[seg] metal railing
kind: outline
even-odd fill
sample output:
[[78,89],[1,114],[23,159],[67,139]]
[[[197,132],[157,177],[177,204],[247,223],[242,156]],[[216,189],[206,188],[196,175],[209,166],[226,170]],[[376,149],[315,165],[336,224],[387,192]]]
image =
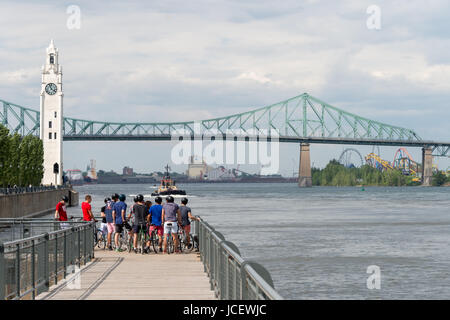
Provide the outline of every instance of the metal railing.
[[17,194],[33,192],[47,191],[52,190],[56,190],[65,189],[69,187],[70,186],[65,185],[63,186],[40,186],[20,187],[4,187],[0,188],[0,194],[5,194],[3,195],[12,194]]
[[[23,299],[33,299],[42,292],[48,291],[50,286],[65,278],[77,268],[94,258],[94,231],[96,227],[94,222],[55,222],[49,219],[0,219],[0,223],[5,229],[8,224],[6,220],[17,220],[10,223],[10,228],[16,228],[20,220],[25,227],[22,229],[35,230],[27,238],[6,242],[0,242],[0,300]],[[40,233],[43,229],[48,231]]]
[[223,235],[219,232],[215,231],[213,227],[200,218],[200,220],[194,222],[194,234],[198,237],[199,245],[199,249],[204,268],[210,279],[211,289],[215,291],[215,295],[222,300],[279,300],[283,299],[274,288],[273,282],[269,272],[261,265],[251,261],[247,261],[242,258],[238,249],[233,243],[226,241]]

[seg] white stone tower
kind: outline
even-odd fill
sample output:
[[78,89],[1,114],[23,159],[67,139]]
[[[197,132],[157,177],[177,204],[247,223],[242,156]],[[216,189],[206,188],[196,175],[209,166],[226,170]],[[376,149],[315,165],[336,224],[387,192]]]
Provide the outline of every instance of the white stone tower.
[[52,39],[47,49],[46,60],[45,64],[42,68],[42,81],[40,97],[40,137],[43,141],[44,153],[44,175],[42,180],[42,184],[47,185],[61,185],[63,182],[62,177],[63,169],[62,152],[63,102],[62,79],[62,68],[58,62],[58,51],[54,44]]

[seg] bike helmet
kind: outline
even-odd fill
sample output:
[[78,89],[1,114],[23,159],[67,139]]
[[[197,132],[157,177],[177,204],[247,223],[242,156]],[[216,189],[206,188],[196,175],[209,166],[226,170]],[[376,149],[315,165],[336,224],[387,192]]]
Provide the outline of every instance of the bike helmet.
[[104,199],[104,203],[106,204],[107,202],[111,201],[111,198],[108,197]]
[[181,199],[181,203],[185,205],[188,203],[188,199],[185,197]]
[[155,202],[159,204],[163,203],[162,202],[162,198],[159,196],[155,198]]
[[119,194],[116,193],[112,195],[111,198],[113,200],[117,200],[119,198]]
[[135,196],[133,199],[133,200],[136,204],[139,200],[138,201],[138,196]]
[[174,202],[174,198],[173,197],[169,195],[169,196],[166,197],[166,201],[170,203],[173,202]]
[[61,199],[62,201],[67,202],[69,201],[69,198],[67,196],[63,196]]
[[120,194],[120,196],[118,197],[120,201],[125,201],[126,199],[126,198],[125,194]]
[[144,196],[142,194],[138,194],[136,197],[137,202],[143,202],[144,200]]

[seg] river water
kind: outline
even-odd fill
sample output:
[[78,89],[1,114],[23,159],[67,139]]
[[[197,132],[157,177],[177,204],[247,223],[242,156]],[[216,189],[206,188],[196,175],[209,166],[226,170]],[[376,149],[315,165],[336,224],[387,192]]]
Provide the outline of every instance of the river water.
[[[189,203],[195,215],[200,215],[240,249],[242,256],[262,264],[271,274],[278,292],[287,299],[450,299],[450,188],[396,187],[366,187],[364,191],[356,187],[319,187],[300,189],[294,184],[236,184],[218,183],[214,184],[185,184],[179,186],[188,192]],[[116,192],[131,195],[139,193],[149,196],[153,188],[148,185],[88,185],[75,188],[80,192],[80,204],[85,194],[92,194],[94,213],[99,213],[104,197]],[[368,266],[379,266],[381,278],[380,289],[368,289],[366,282],[371,275],[367,273]],[[82,211],[78,208],[69,208],[69,215],[80,216]],[[131,196],[126,201],[131,204]]]

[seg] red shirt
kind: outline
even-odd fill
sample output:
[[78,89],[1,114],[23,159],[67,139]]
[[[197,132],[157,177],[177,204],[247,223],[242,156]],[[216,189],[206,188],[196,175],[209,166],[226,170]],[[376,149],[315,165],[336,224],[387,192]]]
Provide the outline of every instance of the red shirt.
[[93,210],[91,209],[91,205],[87,202],[83,202],[81,207],[82,207],[83,216],[83,220],[86,221],[90,221],[92,220],[90,214],[89,215],[89,210]]
[[67,220],[66,206],[62,202],[58,202],[57,206],[56,207],[56,211],[58,211],[59,215],[59,221],[67,221],[68,219]]

